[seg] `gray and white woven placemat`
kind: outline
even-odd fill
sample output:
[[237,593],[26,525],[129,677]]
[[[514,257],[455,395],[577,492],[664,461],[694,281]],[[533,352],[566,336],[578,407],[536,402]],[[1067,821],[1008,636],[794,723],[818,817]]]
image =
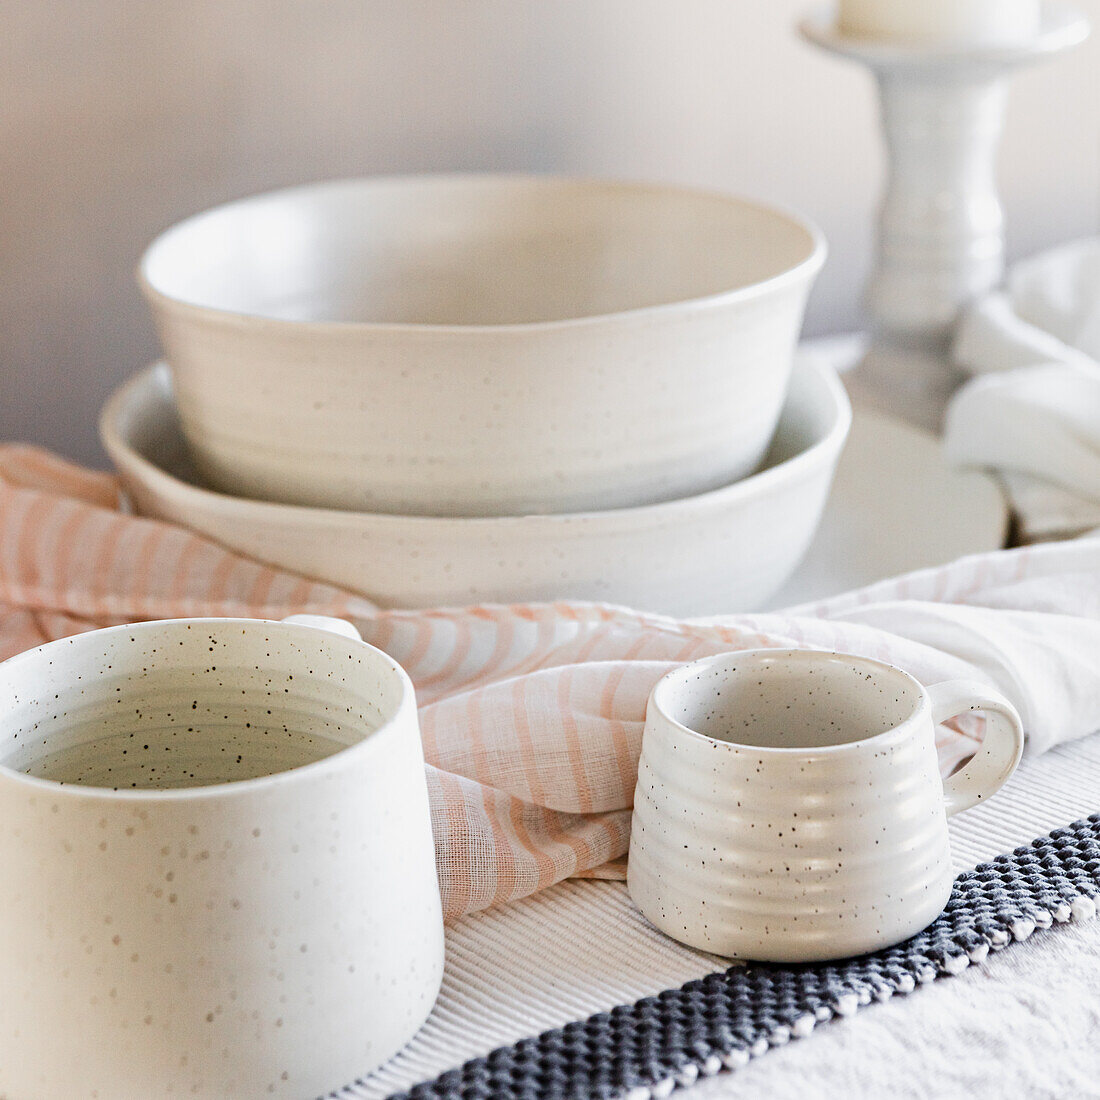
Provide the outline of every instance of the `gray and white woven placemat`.
[[[448,974],[436,1013],[410,1046],[371,1078],[343,1091],[340,1097],[381,1097],[410,1088],[412,1097],[520,1097],[661,1096],[704,1075],[738,1066],[777,1043],[808,1033],[821,1021],[896,992],[906,992],[938,974],[951,974],[1037,928],[1095,912],[1090,899],[1100,891],[1100,821],[1082,822],[962,879],[948,914],[909,945],[840,966],[805,968],[736,968],[679,947],[650,930],[634,913],[620,885],[571,882],[519,905],[464,920],[450,930]],[[1095,737],[1028,762],[1001,797],[951,823],[957,863],[972,862],[1100,804],[1100,748]]]
[[811,1033],[817,1023],[853,1013],[862,1005],[913,991],[919,984],[962,972],[970,963],[1054,923],[1095,917],[1100,883],[1100,813],[1096,813],[960,875],[945,912],[928,929],[899,946],[840,963],[808,966],[734,966],[727,970],[494,1051],[402,1093],[402,1100],[605,1100],[624,1095],[630,1100],[651,1100],[669,1095],[677,1085],[692,1085],[700,1076],[747,1064],[751,1056]]

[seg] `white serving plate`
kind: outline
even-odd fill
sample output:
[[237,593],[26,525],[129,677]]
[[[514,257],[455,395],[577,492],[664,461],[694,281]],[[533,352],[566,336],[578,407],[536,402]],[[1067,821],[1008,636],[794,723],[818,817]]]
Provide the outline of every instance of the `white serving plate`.
[[154,241],[142,261],[140,275],[174,379],[182,427],[203,482],[225,492],[265,501],[394,514],[498,516],[633,507],[721,488],[755,470],[771,439],[784,397],[807,294],[825,255],[817,229],[792,214],[726,195],[669,186],[532,176],[443,175],[332,181],[269,193],[225,205],[182,222]]
[[1008,533],[1009,511],[1003,494],[989,475],[950,466],[938,438],[854,399],[852,428],[836,473],[824,516],[808,553],[790,580],[765,603],[776,609],[822,599],[898,575],[1003,547]]
[[181,524],[245,555],[363,593],[383,606],[414,607],[577,598],[610,602],[680,615],[704,614],[758,607],[791,575],[813,537],[851,420],[845,390],[830,367],[805,362],[796,368],[772,449],[762,472],[705,494],[644,507],[572,514],[482,518],[402,516],[307,508],[231,497],[202,488],[191,471],[172,396],[171,377],[163,363],[146,369],[120,389],[105,406],[100,423],[102,440],[138,513]]

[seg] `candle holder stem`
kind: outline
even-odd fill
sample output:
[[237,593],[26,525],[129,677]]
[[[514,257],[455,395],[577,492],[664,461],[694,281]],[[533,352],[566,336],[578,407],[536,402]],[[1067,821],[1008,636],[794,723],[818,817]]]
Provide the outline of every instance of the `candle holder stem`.
[[889,158],[888,182],[879,217],[877,256],[865,297],[874,334],[936,351],[945,345],[961,305],[1000,283],[1004,266],[1003,214],[996,187],[995,160],[1005,112],[1007,82],[1001,76],[986,80],[967,79],[960,73],[947,82],[924,70],[894,72],[879,69],[883,130]]
[[1004,269],[1004,219],[996,184],[996,158],[1005,115],[1009,77],[1019,67],[1053,55],[1081,42],[1089,34],[1089,21],[1063,0],[1043,0],[1041,29],[1032,40],[1013,45],[899,44],[846,36],[838,32],[832,11],[821,12],[800,24],[803,37],[819,47],[870,67],[878,83],[882,128],[888,161],[887,183],[879,214],[875,257],[865,296],[872,344],[859,370],[859,386],[878,404],[926,427],[938,428],[948,400],[962,379],[948,353],[958,314],[970,302],[1000,283]]

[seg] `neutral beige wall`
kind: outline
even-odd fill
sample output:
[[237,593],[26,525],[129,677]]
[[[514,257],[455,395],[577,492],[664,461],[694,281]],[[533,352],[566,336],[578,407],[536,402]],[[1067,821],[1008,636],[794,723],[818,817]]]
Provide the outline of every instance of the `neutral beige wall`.
[[[132,279],[133,264],[151,235],[180,217],[231,197],[312,178],[362,173],[463,168],[516,168],[657,178],[718,186],[787,203],[815,217],[829,236],[833,254],[813,299],[808,328],[816,333],[855,325],[880,169],[871,86],[865,74],[801,46],[790,29],[802,0],[137,0],[6,0],[0,46],[0,438],[37,440],[81,459],[101,461],[94,435],[95,411],[111,388],[155,354],[155,342]],[[1100,186],[1100,43],[1092,42],[1066,59],[1023,75],[1016,82],[1002,158],[1002,176],[1014,255],[1096,228]],[[1081,2],[1100,21],[1100,0]]]

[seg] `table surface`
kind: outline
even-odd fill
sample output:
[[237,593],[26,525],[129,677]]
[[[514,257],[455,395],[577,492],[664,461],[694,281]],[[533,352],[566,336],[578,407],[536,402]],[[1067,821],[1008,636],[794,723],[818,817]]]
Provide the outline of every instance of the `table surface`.
[[868,407],[857,393],[853,398],[853,421],[820,527],[803,562],[787,584],[766,603],[766,608],[778,609],[820,599],[960,557],[1004,547],[1010,529],[1009,513],[1003,492],[989,474],[951,468],[937,440],[923,430]]

